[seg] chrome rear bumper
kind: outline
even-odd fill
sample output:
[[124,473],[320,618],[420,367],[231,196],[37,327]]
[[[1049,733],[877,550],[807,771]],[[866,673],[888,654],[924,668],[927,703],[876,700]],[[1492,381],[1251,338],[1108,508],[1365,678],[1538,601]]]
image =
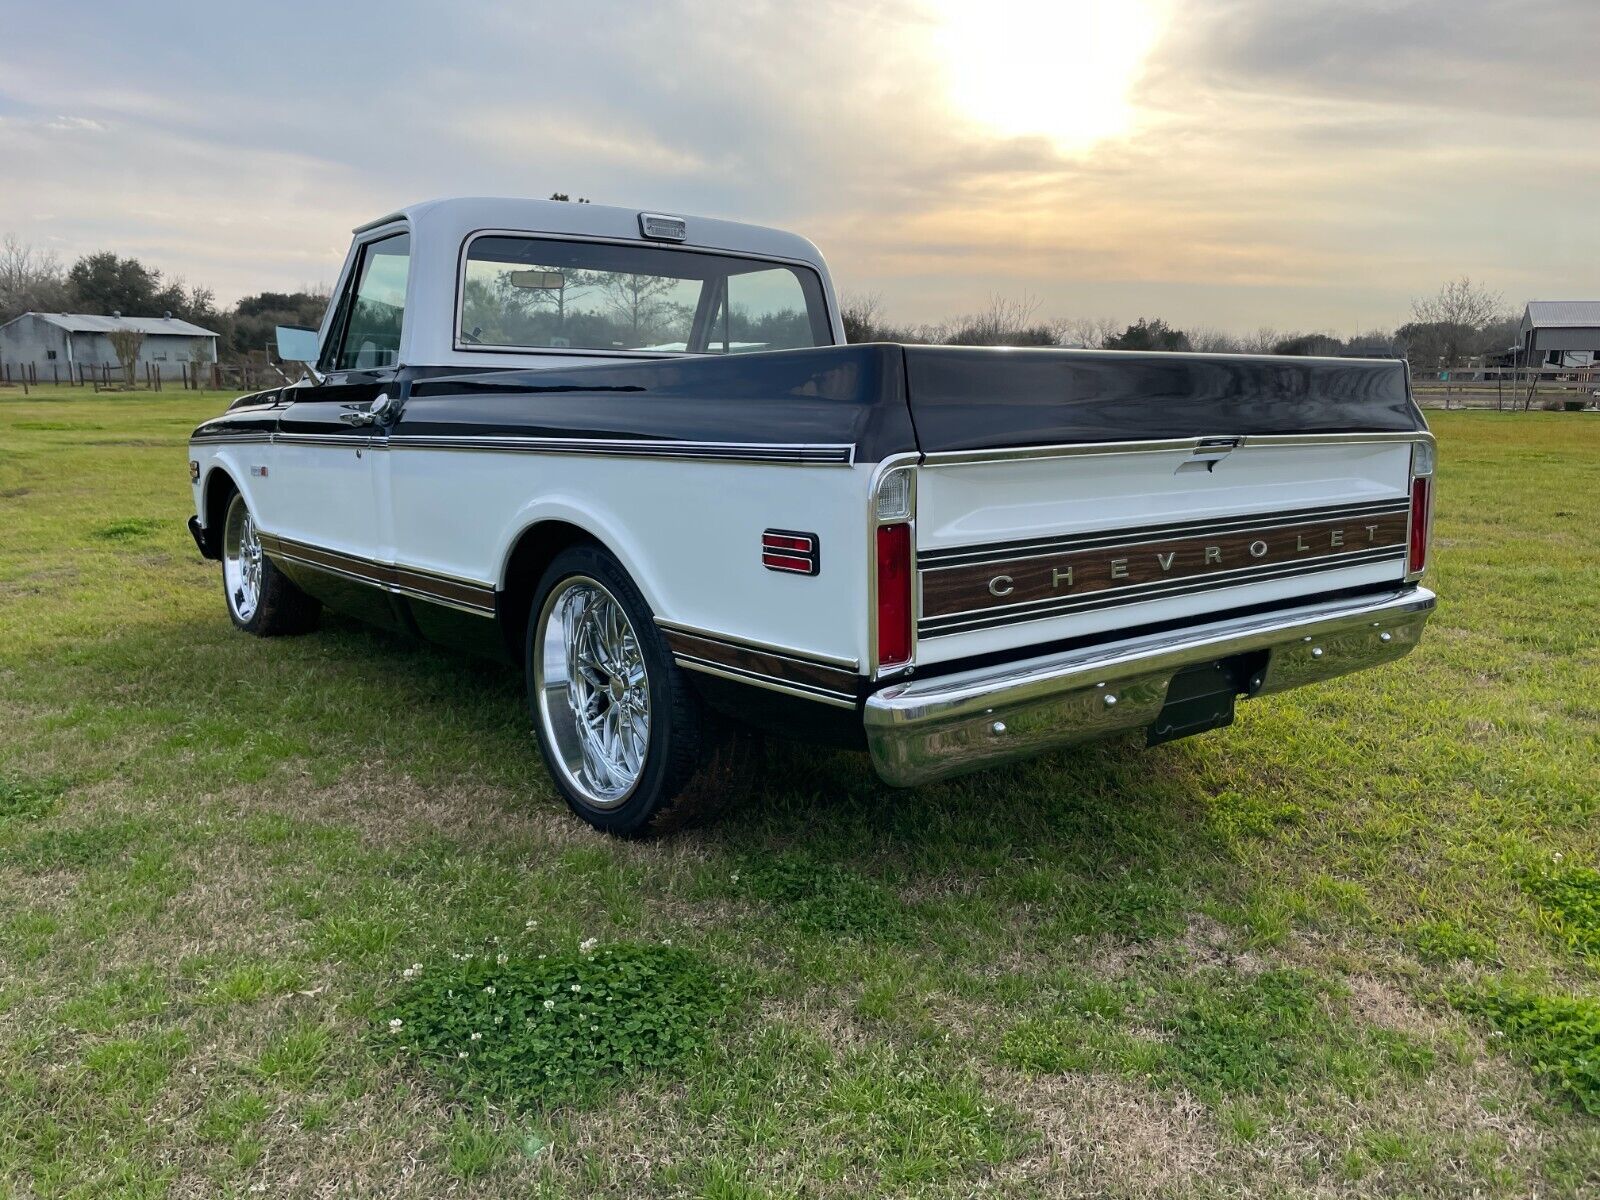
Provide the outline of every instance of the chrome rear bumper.
[[1435,594],[1421,587],[1371,597],[1304,606],[1263,616],[1241,618],[935,678],[891,685],[867,698],[864,719],[867,741],[877,771],[888,784],[909,786],[1149,725],[1161,712],[1173,674],[1185,667],[1252,652],[1268,651],[1267,664],[1252,695],[1277,692],[1398,659],[1414,648],[1436,603]]

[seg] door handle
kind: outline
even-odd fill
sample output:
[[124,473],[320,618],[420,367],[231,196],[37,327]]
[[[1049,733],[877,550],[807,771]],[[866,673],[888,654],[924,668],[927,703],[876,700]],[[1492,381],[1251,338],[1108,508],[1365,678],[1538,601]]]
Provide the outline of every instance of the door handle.
[[352,408],[348,411],[340,414],[341,421],[350,425],[367,426],[389,421],[397,406],[387,392],[378,395],[367,409]]

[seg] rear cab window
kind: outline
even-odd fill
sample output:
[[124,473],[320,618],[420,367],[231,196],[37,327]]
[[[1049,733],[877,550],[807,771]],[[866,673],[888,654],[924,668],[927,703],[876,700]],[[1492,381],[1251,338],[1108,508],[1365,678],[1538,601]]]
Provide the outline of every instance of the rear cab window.
[[727,354],[833,344],[820,277],[807,266],[661,246],[577,241],[527,235],[483,234],[470,239],[464,256],[456,342],[459,349],[627,354]]

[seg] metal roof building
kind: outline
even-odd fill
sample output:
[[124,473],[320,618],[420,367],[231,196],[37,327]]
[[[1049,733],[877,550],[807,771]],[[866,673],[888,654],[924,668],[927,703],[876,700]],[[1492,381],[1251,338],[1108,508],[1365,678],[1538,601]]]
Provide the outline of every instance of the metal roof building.
[[181,363],[197,361],[217,362],[217,333],[176,317],[124,317],[118,313],[108,315],[27,312],[0,327],[0,361],[36,365],[41,372],[48,372],[55,363],[63,370],[79,366],[120,365],[109,335],[116,330],[131,330],[145,334],[136,366],[158,365],[175,376]]
[[1529,366],[1584,367],[1600,361],[1600,301],[1529,301],[1520,326],[1520,347],[1523,359]]

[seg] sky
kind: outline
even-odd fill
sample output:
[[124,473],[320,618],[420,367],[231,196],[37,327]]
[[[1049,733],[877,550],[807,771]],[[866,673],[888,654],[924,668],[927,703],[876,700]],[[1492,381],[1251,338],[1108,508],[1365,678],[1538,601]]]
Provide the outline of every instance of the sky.
[[808,0],[682,0],[426,4],[403,0],[257,4],[0,1],[0,229],[70,259],[108,248],[214,288],[220,299],[333,281],[353,226],[413,201],[443,195],[579,195],[627,207],[730,218],[798,230],[820,245],[842,292],[878,296],[889,319],[913,324],[980,310],[995,296],[1036,301],[1038,317],[1163,318],[1183,328],[1357,331],[1405,322],[1412,298],[1464,273],[1503,293],[1509,310],[1532,298],[1600,298],[1600,0]]

